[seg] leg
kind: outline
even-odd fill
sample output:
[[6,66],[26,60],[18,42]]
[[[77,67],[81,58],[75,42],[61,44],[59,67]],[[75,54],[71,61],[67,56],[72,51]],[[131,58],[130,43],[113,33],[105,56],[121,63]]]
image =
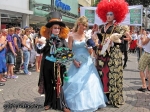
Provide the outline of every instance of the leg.
[[8,79],[10,76],[10,66],[9,65],[11,64],[7,64],[7,69],[8,67],[7,72]]
[[142,82],[142,88],[146,88],[145,76],[144,71],[140,71],[140,75]]
[[19,72],[21,65],[22,61],[22,57],[21,52],[17,52],[16,61],[15,69],[17,73],[18,72]]
[[128,56],[127,51],[124,51],[124,63],[123,68],[124,68],[128,65],[126,65],[128,58]]
[[44,74],[44,79],[45,93],[45,99],[44,106],[51,106],[54,92],[53,86],[53,82],[54,68],[53,62],[45,61],[44,65],[43,76]]
[[137,48],[137,59],[139,63],[140,55],[140,50],[139,49],[141,48]]
[[36,64],[35,62],[36,67],[36,71],[39,72],[39,62],[40,56],[36,56]]
[[42,55],[40,55],[38,63],[38,69],[40,70],[41,65]]
[[149,63],[149,57],[147,53],[144,53],[141,57],[139,63],[139,65],[140,75],[142,83],[142,88],[140,88],[137,90],[144,92],[145,92],[147,87],[146,84],[145,80],[145,76],[144,72]]
[[[0,81],[2,82],[2,73],[0,73]],[[0,83],[0,86],[4,86],[5,84],[6,83]]]
[[15,66],[12,64],[8,65],[10,66],[10,76],[12,77],[14,74],[13,67]]
[[29,51],[23,51],[24,61],[24,73],[27,74],[29,73],[28,68],[29,61],[30,55]]

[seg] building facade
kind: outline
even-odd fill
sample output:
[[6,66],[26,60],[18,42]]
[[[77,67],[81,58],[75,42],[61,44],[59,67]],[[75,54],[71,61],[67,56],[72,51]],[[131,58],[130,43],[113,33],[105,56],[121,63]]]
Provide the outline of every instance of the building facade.
[[14,1],[10,0],[2,0],[0,3],[0,28],[7,28],[13,26],[18,26],[22,27],[30,25],[29,24],[29,16],[33,14],[33,11],[30,11],[29,8],[29,0],[12,0]]
[[70,3],[70,0],[42,0],[44,1],[40,0],[30,0],[30,10],[32,10],[34,14],[30,16],[30,24],[34,25],[35,24],[39,24],[40,26],[45,24],[49,19],[50,17],[49,13],[52,11],[57,11],[61,12],[62,16],[62,20],[64,21],[67,26],[72,27],[73,27],[73,26],[75,22],[78,17],[78,1],[76,0],[72,0]]
[[92,2],[91,0],[78,0],[78,4],[81,6],[90,7]]

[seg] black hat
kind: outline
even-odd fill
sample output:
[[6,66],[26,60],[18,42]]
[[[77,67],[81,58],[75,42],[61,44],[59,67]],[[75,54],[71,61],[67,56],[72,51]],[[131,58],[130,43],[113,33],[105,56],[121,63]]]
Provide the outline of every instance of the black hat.
[[48,28],[52,27],[54,24],[57,24],[63,27],[65,27],[65,25],[62,21],[62,16],[60,12],[55,12],[57,11],[53,12],[49,13],[49,14],[51,18],[47,24],[45,26]]

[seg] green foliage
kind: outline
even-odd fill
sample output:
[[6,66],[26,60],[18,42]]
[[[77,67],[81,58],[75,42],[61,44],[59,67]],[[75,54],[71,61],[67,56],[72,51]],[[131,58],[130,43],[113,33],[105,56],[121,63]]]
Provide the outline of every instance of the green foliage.
[[[148,7],[146,6],[150,5],[150,0],[126,0],[126,3],[127,1],[129,5],[143,5],[144,7]],[[99,0],[95,0],[95,1],[93,5],[93,6],[97,6],[97,4],[101,1]],[[111,1],[112,0],[110,0],[110,1]]]
[[130,5],[143,5],[144,7],[148,7],[146,6],[150,5],[150,0],[126,0],[129,4]]

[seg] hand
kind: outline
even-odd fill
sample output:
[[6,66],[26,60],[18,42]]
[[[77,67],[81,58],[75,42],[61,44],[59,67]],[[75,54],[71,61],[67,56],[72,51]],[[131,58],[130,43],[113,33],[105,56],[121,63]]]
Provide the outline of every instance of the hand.
[[143,47],[141,46],[137,46],[141,49]]
[[17,52],[20,52],[20,49],[17,49]]
[[76,67],[79,68],[81,64],[81,63],[75,60],[73,62]]
[[14,53],[14,56],[18,56],[17,55],[14,51],[13,55]]
[[28,48],[28,51],[31,51],[31,48]]
[[7,40],[5,40],[4,44],[6,47],[7,44]]
[[38,42],[40,44],[45,44],[47,42],[45,40],[41,39],[39,39]]

